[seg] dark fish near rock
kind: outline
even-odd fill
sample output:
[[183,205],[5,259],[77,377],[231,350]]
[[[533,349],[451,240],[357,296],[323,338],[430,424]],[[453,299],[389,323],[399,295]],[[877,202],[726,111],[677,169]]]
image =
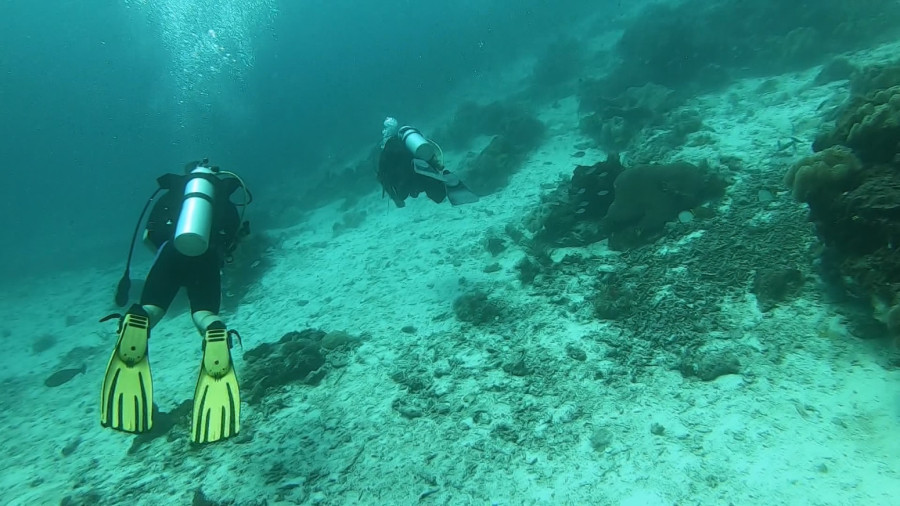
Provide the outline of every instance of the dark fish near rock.
[[45,380],[45,385],[49,387],[55,387],[60,386],[68,382],[78,375],[86,372],[86,365],[84,365],[80,368],[70,368],[57,371]]

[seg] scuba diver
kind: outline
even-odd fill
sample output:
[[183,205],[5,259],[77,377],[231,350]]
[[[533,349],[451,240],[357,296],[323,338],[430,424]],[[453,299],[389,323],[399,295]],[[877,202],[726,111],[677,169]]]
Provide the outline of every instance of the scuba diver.
[[[101,426],[125,432],[142,433],[151,430],[153,423],[153,390],[148,352],[148,345],[151,329],[161,320],[181,287],[186,288],[193,322],[202,336],[202,358],[193,401],[191,440],[196,443],[215,442],[236,435],[240,428],[240,402],[239,387],[231,356],[232,337],[240,338],[236,331],[228,329],[218,315],[221,298],[221,270],[243,237],[249,234],[249,222],[243,221],[243,212],[253,198],[238,175],[212,166],[205,160],[187,163],[184,174],[167,173],[157,179],[158,187],[145,205],[134,231],[124,274],[118,285],[115,302],[121,307],[127,304],[130,285],[130,265],[136,239],[148,207],[161,191],[166,191],[156,202],[148,218],[143,235],[144,242],[157,254],[145,281],[139,303],[133,304],[124,315],[110,315],[102,320],[119,317],[118,340],[109,362],[102,386],[101,405]],[[243,190],[244,202],[238,205],[231,201],[231,194],[239,187]]]
[[433,202],[440,203],[446,198],[454,206],[478,201],[478,196],[468,189],[457,176],[444,168],[442,151],[436,143],[427,139],[415,128],[409,126],[399,127],[396,119],[389,117],[384,122],[382,147],[377,172],[377,177],[383,188],[383,194],[389,195],[398,208],[405,207],[405,199],[409,197],[416,198],[423,191]]

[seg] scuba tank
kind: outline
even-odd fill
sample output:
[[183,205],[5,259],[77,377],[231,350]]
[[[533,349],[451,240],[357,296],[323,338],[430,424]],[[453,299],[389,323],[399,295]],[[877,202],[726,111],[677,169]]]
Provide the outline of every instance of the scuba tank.
[[399,129],[398,134],[400,138],[404,143],[407,148],[413,155],[416,158],[429,162],[435,157],[436,153],[435,145],[427,139],[416,129],[410,126],[405,126]]
[[206,252],[209,246],[210,236],[214,212],[215,184],[213,180],[215,172],[210,167],[198,166],[191,172],[191,176],[185,184],[183,201],[174,237],[174,246],[182,254],[189,256],[199,256]]
[[[249,233],[249,222],[244,221],[244,214],[253,197],[242,178],[233,172],[221,170],[217,167],[207,166],[209,160],[205,159],[201,162],[192,162],[188,180],[185,184],[181,210],[175,233],[175,248],[183,254],[193,256],[200,255],[208,249],[211,232],[213,215],[213,199],[215,195],[215,189],[221,181],[216,174],[226,174],[237,180],[237,186],[243,189],[244,201],[235,205],[241,208],[239,219],[241,225],[237,233],[245,235]],[[115,294],[115,303],[122,308],[127,304],[131,287],[130,270],[135,244],[147,211],[161,191],[174,191],[181,183],[182,176],[169,173],[157,178],[158,187],[146,202],[136,223],[129,247],[126,265]],[[220,197],[228,199],[232,191],[226,187]],[[163,234],[172,233],[167,230]]]

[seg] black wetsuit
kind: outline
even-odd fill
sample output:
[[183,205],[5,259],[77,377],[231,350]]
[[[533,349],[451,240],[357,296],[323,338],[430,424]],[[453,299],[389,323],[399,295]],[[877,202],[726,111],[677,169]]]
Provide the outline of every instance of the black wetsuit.
[[157,248],[157,256],[146,279],[140,299],[141,305],[153,305],[167,310],[180,288],[186,288],[192,312],[207,311],[218,314],[221,301],[221,269],[227,257],[235,247],[241,226],[239,214],[235,205],[230,200],[230,195],[238,186],[237,181],[230,178],[222,180],[210,178],[216,185],[213,217],[209,248],[201,255],[193,257],[181,254],[174,246],[173,240],[182,205],[185,185],[190,175],[166,174],[158,179],[160,186],[167,190],[154,205],[147,223],[147,240]]
[[388,194],[398,207],[405,207],[405,198],[410,197],[416,198],[423,190],[429,198],[437,203],[443,202],[447,195],[446,185],[441,181],[415,172],[413,164],[413,156],[398,136],[394,136],[387,140],[380,156],[377,176],[384,192]]

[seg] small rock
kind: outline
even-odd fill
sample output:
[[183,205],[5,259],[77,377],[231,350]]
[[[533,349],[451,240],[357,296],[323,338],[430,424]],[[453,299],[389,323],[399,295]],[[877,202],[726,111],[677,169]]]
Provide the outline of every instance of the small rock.
[[417,328],[411,325],[406,325],[401,328],[401,332],[408,334],[414,334],[417,332]]
[[494,257],[500,254],[507,249],[507,245],[505,241],[498,237],[491,237],[486,240],[485,246],[486,250]]
[[566,346],[566,353],[568,357],[574,360],[580,361],[584,362],[587,358],[587,354],[584,350],[573,345],[571,344]]
[[588,141],[585,141],[574,145],[575,150],[584,150],[589,149],[593,147],[593,143]]
[[727,350],[716,350],[712,351],[702,351],[683,361],[681,365],[681,371],[684,376],[695,376],[704,381],[711,381],[721,376],[731,374],[738,374],[740,371],[740,362],[735,354]]
[[522,355],[516,360],[504,363],[502,369],[510,375],[522,377],[529,375],[531,371],[526,362],[524,355]]
[[590,443],[593,449],[598,452],[602,452],[606,450],[611,443],[613,438],[612,434],[608,429],[601,427],[594,429],[594,430],[590,437]]
[[347,332],[341,331],[328,332],[328,333],[321,337],[320,346],[324,349],[329,350],[333,350],[352,343],[358,339]]
[[565,404],[557,409],[552,415],[552,421],[557,424],[564,424],[572,422],[580,416],[580,410],[575,404]]
[[483,272],[487,273],[491,273],[500,271],[501,267],[499,263],[494,262],[488,265],[483,268]]
[[409,419],[413,419],[418,418],[423,416],[423,410],[418,406],[406,403],[399,400],[394,402],[394,408],[399,414],[405,418]]
[[445,415],[450,414],[452,410],[451,406],[447,403],[438,403],[434,405],[433,410],[436,414]]

